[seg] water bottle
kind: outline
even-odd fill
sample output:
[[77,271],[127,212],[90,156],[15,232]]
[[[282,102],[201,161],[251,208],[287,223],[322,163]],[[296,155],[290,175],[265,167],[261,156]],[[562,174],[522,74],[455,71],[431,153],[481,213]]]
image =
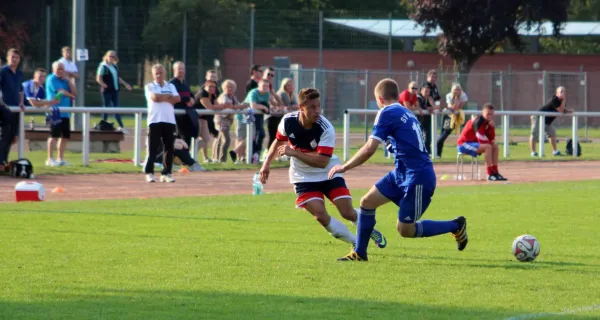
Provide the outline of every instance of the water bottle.
[[261,182],[259,176],[259,172],[256,172],[253,179],[253,195],[259,195],[264,194],[263,184]]
[[30,120],[30,125],[29,129],[32,130],[36,129],[35,128],[35,122],[33,117],[31,117]]

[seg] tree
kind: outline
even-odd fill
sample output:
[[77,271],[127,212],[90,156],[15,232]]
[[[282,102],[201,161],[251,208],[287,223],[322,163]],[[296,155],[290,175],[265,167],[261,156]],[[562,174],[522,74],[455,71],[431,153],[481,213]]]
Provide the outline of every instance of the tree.
[[14,2],[9,1],[0,5],[0,54],[2,55],[10,48],[14,47],[23,50],[24,48],[30,41],[29,31],[27,27],[28,18],[32,15],[28,10],[23,10],[23,6],[27,7],[31,6],[31,0],[24,0],[21,2],[14,1]]
[[553,26],[552,32],[555,37],[560,36],[560,25],[567,21],[568,11],[571,0],[415,0],[405,2],[411,12],[410,17],[423,27],[425,35],[439,28],[442,32],[438,40],[438,52],[453,59],[461,76],[460,83],[466,85],[467,76],[473,66],[479,58],[485,54],[490,54],[507,39],[517,50],[522,51],[525,47],[525,43],[519,34],[519,29],[532,30],[548,20]]

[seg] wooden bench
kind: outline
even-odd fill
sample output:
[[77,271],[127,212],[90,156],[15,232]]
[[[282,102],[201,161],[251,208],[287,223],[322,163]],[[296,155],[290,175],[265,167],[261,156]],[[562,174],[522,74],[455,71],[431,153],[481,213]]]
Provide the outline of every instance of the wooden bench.
[[[119,131],[102,131],[91,129],[90,132],[90,153],[120,153],[120,142],[124,141],[125,135]],[[47,140],[50,135],[50,129],[47,127],[37,127],[33,129],[25,129],[25,139],[27,139],[29,143],[29,151],[47,150]],[[82,151],[82,130],[75,130],[71,132],[71,137],[67,145],[67,150],[79,153]]]

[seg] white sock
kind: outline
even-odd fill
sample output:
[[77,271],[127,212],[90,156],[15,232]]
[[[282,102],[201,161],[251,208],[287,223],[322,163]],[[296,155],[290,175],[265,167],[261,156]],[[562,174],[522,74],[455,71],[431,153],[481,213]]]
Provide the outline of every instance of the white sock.
[[354,245],[356,242],[356,235],[351,232],[346,225],[342,223],[338,220],[332,217],[330,223],[325,229],[334,237],[350,244]]

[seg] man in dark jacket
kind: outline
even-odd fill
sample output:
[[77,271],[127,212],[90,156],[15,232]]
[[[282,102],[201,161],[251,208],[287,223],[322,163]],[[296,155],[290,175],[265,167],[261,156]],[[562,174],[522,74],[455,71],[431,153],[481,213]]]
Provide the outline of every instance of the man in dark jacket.
[[199,128],[198,121],[198,115],[196,111],[193,107],[195,103],[193,94],[185,81],[185,63],[178,61],[173,64],[174,78],[169,81],[175,86],[182,100],[174,105],[174,109],[185,110],[187,114],[180,114],[176,115],[176,122],[179,133],[182,139],[185,141],[187,145],[191,145],[191,139],[197,137]]

